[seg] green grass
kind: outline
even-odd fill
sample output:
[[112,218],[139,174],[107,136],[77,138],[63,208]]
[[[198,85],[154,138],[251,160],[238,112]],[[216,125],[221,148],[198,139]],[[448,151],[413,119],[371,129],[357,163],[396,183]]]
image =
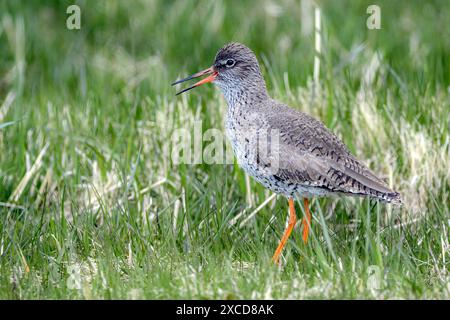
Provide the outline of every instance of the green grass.
[[[82,11],[82,29],[76,32],[65,29],[66,9],[73,1],[1,1],[0,11],[0,299],[179,298],[255,299],[272,298],[427,298],[448,299],[450,295],[449,257],[450,157],[450,30],[447,25],[450,7],[447,1],[377,1],[381,8],[382,30],[366,29],[366,9],[373,1],[322,1],[322,55],[319,87],[313,88],[314,33],[301,33],[302,7],[294,1],[265,2],[181,1],[77,1]],[[282,269],[269,261],[286,223],[287,201],[281,197],[269,202],[251,220],[244,219],[271,195],[250,179],[249,187],[244,173],[235,165],[174,165],[170,159],[171,135],[178,127],[192,129],[195,121],[203,121],[203,129],[222,128],[226,105],[218,90],[205,86],[188,95],[175,98],[171,81],[209,66],[217,49],[231,40],[243,42],[254,50],[261,61],[271,96],[318,118],[340,136],[354,154],[402,194],[405,204],[402,210],[360,199],[315,199],[311,205],[314,216],[312,236],[307,246],[302,243],[300,229],[296,228],[284,252]],[[297,205],[300,217],[304,211]]]

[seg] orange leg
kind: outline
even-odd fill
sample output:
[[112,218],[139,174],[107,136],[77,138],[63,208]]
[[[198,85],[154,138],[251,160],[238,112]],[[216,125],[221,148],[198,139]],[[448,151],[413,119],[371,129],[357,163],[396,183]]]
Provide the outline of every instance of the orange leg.
[[289,200],[289,212],[290,212],[288,225],[278,246],[272,258],[272,260],[276,263],[278,263],[279,259],[279,257],[288,239],[296,222],[296,216],[294,204],[294,201],[291,197]]
[[309,210],[309,200],[306,198],[303,199],[306,216],[307,217],[303,218],[302,223],[304,227],[303,232],[303,237],[302,237],[305,244],[307,243],[309,232],[311,224],[311,214]]

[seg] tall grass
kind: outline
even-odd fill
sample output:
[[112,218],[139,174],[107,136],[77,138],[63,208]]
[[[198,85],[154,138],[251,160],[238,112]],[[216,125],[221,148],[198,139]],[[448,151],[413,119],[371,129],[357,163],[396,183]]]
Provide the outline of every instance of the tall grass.
[[[447,1],[411,2],[380,1],[382,30],[367,30],[366,23],[368,1],[321,1],[322,25],[322,48],[318,89],[313,85],[314,27],[308,31],[308,7],[293,0],[260,2],[190,1],[95,1],[77,1],[82,13],[82,30],[66,30],[65,23],[68,1],[2,1],[0,7],[0,298],[260,298],[449,298],[449,252],[450,130],[450,30],[447,22],[450,11]],[[271,96],[320,119],[342,138],[354,154],[402,194],[405,205],[401,210],[359,199],[317,199],[312,202],[313,222],[312,237],[307,247],[301,241],[298,226],[284,253],[282,269],[272,265],[270,259],[285,225],[288,204],[249,179],[237,165],[174,165],[170,159],[171,135],[178,127],[191,130],[196,121],[202,121],[203,128],[222,128],[226,104],[215,88],[203,86],[192,94],[176,98],[170,81],[209,66],[217,49],[231,40],[243,42],[254,50],[260,60]]]

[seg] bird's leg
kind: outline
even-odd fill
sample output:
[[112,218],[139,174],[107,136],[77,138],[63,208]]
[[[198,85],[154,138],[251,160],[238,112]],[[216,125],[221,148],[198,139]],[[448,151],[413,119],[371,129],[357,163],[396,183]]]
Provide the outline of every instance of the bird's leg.
[[303,231],[303,237],[302,237],[305,244],[306,244],[308,239],[309,231],[311,224],[311,214],[309,210],[309,200],[306,198],[303,199],[305,211],[306,216],[307,217],[303,218],[302,223],[304,228]]
[[294,200],[291,198],[289,198],[289,214],[290,212],[288,225],[278,246],[272,258],[272,260],[276,263],[278,263],[279,259],[279,257],[288,239],[296,222],[296,215],[295,211]]

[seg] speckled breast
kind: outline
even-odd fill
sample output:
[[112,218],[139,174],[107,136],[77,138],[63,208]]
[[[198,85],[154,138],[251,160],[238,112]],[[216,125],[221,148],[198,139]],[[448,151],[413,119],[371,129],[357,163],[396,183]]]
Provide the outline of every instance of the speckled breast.
[[241,127],[238,122],[231,118],[227,118],[226,125],[226,133],[238,161],[239,166],[249,175],[266,188],[278,194],[281,194],[287,197],[306,197],[323,196],[329,194],[325,189],[318,188],[285,181],[277,176],[276,171],[261,164],[258,160],[258,151],[254,143],[252,143],[255,138],[253,135],[254,131]]

